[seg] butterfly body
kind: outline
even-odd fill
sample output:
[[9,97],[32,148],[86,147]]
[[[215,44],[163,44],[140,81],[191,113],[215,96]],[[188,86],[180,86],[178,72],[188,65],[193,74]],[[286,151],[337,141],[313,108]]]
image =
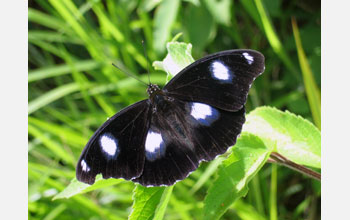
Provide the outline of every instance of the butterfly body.
[[198,167],[201,161],[208,161],[227,151],[228,147],[234,145],[245,121],[245,104],[249,89],[254,79],[264,71],[264,56],[258,52],[251,50],[229,50],[210,55],[195,62],[187,67],[179,73],[161,90],[157,85],[150,84],[147,89],[149,99],[138,102],[122,110],[106,122],[97,130],[84,149],[77,165],[77,179],[90,184],[94,183],[96,174],[102,173],[103,178],[122,178],[136,182],[146,186],[153,186],[172,185],[177,181],[185,178]]

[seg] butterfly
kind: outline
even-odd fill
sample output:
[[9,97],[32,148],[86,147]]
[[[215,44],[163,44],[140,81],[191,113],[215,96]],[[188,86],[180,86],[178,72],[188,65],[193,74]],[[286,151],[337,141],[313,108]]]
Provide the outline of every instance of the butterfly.
[[103,178],[122,178],[126,180],[131,180],[144,186],[167,186],[184,179],[192,172],[197,169],[201,161],[209,161],[226,152],[229,147],[234,145],[245,121],[245,105],[250,87],[255,79],[265,70],[264,57],[259,51],[245,49],[243,50],[228,50],[209,55],[194,62],[182,70],[161,89],[156,84],[149,84],[147,90],[150,98],[138,102],[123,109],[105,122],[93,135],[82,152],[76,168],[76,176],[79,181],[91,184],[95,182],[96,175],[102,173]]

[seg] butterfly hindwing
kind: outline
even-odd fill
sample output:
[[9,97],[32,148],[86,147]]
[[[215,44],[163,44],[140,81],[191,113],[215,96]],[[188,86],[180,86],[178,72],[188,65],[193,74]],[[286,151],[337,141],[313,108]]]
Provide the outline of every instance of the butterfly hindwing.
[[244,107],[240,110],[236,112],[231,112],[216,108],[205,103],[193,102],[185,102],[186,109],[188,112],[186,115],[187,119],[187,123],[190,122],[192,128],[191,139],[195,148],[196,155],[202,160],[208,161],[212,160],[217,156],[226,152],[228,148],[236,143],[237,136],[241,133],[242,126],[245,121],[245,109]]
[[244,116],[244,108],[237,112],[228,112],[202,103],[194,102],[188,102],[174,99],[169,102],[165,101],[157,103],[155,112],[153,112],[150,126],[146,136],[145,147],[145,162],[143,171],[141,176],[133,180],[147,186],[170,185],[185,178],[198,167],[200,161],[205,160],[212,160],[218,155],[223,153],[236,142],[236,137],[240,132],[245,119]]
[[150,126],[147,132],[145,140],[145,160],[143,172],[141,176],[133,180],[143,185],[150,186],[171,185],[176,181],[185,178],[189,173],[197,168],[199,163],[199,158],[195,155],[195,151],[190,140],[188,135],[190,127],[183,120],[185,116],[185,113],[182,108],[178,105],[176,100],[169,101],[163,96],[159,96],[156,100],[150,120]]
[[148,128],[149,106],[149,100],[145,100],[134,104],[122,110],[107,121],[98,129],[89,141],[83,151],[77,165],[77,171],[76,175],[78,180],[90,184],[94,183],[96,174],[102,173],[104,179],[109,177],[118,178],[131,179],[141,175],[143,169],[144,159],[144,138]]
[[170,95],[176,98],[183,100],[196,101],[206,103],[224,110],[231,111],[237,111],[241,109],[245,103],[249,90],[254,79],[264,71],[264,56],[259,52],[252,50],[229,50],[210,55],[196,61],[181,71],[165,86],[163,90]]

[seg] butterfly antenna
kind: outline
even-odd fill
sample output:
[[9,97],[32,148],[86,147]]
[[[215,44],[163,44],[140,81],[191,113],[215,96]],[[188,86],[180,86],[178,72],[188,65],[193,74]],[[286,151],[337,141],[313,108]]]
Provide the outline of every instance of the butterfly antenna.
[[130,73],[127,72],[123,70],[113,63],[111,64],[125,74],[135,79],[145,85],[148,86],[148,84],[144,82],[135,76]]
[[146,58],[147,66],[148,76],[149,84],[151,84],[150,79],[150,74],[149,63],[147,54],[146,49],[146,47],[144,43],[144,40],[142,40],[142,45],[144,50],[144,54]]

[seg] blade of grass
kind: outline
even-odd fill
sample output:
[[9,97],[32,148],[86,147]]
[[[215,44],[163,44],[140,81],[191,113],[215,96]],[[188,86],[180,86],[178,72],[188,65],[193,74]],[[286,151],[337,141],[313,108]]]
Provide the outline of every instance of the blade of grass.
[[90,112],[96,113],[96,106],[92,99],[88,94],[86,85],[88,85],[89,81],[85,75],[79,71],[77,69],[75,65],[75,60],[72,59],[74,59],[66,49],[63,45],[61,48],[61,50],[65,61],[69,66],[71,70],[73,79],[78,84],[80,88],[80,92],[82,95],[83,99],[85,102]]
[[31,22],[50,28],[54,30],[64,30],[64,32],[68,33],[72,33],[71,29],[67,28],[67,26],[65,22],[59,19],[57,19],[57,17],[52,16],[37,10],[32,8],[28,8],[28,21]]
[[67,210],[67,206],[65,204],[61,204],[57,206],[48,213],[43,220],[48,220],[59,219],[57,218],[66,208]]
[[296,21],[294,17],[292,17],[292,22],[293,32],[296,44],[298,55],[300,65],[302,74],[307,97],[309,102],[309,104],[314,122],[319,129],[321,128],[321,104],[320,91],[317,85],[313,76],[313,74],[304,51],[299,33],[299,30]]
[[197,182],[193,186],[189,192],[190,195],[192,195],[204,185],[208,180],[213,173],[217,171],[218,165],[219,167],[224,159],[223,157],[219,157],[212,162],[211,162],[204,172],[200,177]]
[[53,121],[63,124],[71,129],[78,131],[79,131],[83,134],[88,134],[89,128],[87,121],[90,121],[90,119],[86,119],[83,114],[79,114],[78,117],[74,117],[74,116],[67,108],[67,111],[63,111],[60,109],[52,108],[48,106],[45,110],[44,109],[46,115],[53,117]]
[[33,100],[28,103],[28,115],[29,115],[43,107],[61,98],[74,92],[79,91],[79,85],[76,83],[71,83],[56,88],[40,96]]
[[36,127],[30,124],[28,124],[28,131],[29,135],[31,135],[41,140],[44,145],[51,151],[52,151],[54,155],[55,155],[60,159],[67,162],[68,163],[73,166],[75,166],[75,161],[72,155],[68,153],[64,150],[62,146],[60,146],[56,141],[55,143],[52,139],[45,135],[45,132],[43,132]]
[[63,177],[67,179],[73,179],[75,176],[75,171],[66,169],[62,169],[62,167],[59,167],[47,166],[47,164],[44,165],[42,164],[31,162],[29,160],[28,165],[28,169],[37,171],[38,172],[46,173],[49,174],[54,177],[61,178]]
[[123,44],[125,48],[126,51],[130,54],[132,54],[133,58],[134,59],[144,68],[148,67],[147,66],[147,62],[142,53],[139,53],[135,47],[128,41],[126,41],[125,37],[121,31],[113,24],[104,11],[98,4],[94,4],[92,8],[93,10],[96,14],[99,20],[107,29],[116,40],[119,44]]
[[171,197],[174,186],[173,184],[172,186],[168,187],[166,187],[163,193],[159,203],[155,211],[154,220],[162,220],[164,217],[165,212],[168,204]]
[[[69,65],[65,64],[64,64],[52,66],[47,67],[43,67],[35,70],[29,71],[28,78],[28,82],[34,82],[39,80],[46,79],[52,77],[60,76],[65,74],[69,74],[71,73],[71,69]],[[90,71],[99,68],[102,64],[94,60],[80,60],[75,62],[74,63],[76,71]]]
[[291,60],[287,54],[284,48],[275,31],[272,23],[270,19],[266,10],[265,9],[263,4],[261,0],[255,0],[255,2],[263,27],[264,30],[267,38],[271,46],[274,51],[290,71],[299,79],[299,75]]
[[50,0],[51,5],[55,8],[64,19],[71,27],[80,38],[84,41],[85,45],[91,56],[99,60],[104,60],[104,54],[100,52],[102,47],[99,40],[96,37],[96,32],[88,25],[78,9],[73,5],[75,4],[70,4],[70,1],[55,0]]
[[[66,107],[71,117],[76,118],[74,119],[80,118],[81,114],[81,111],[79,107],[77,102],[75,100],[72,95],[64,95],[62,101],[63,99],[63,101],[62,105]],[[53,78],[57,85],[57,87],[60,87],[67,84],[63,78],[64,77],[57,77]],[[56,108],[53,104],[52,106],[47,106],[51,108]],[[76,93],[74,94],[78,94],[80,93]]]
[[241,218],[239,219],[248,220],[266,220],[265,216],[264,216],[260,213],[257,212],[253,206],[247,203],[243,202],[243,201],[241,198],[234,203],[233,207],[237,213],[237,215]]
[[241,0],[240,2],[243,6],[249,15],[254,21],[259,28],[263,30],[263,26],[256,7],[254,3],[254,1],[249,1]]
[[30,63],[36,66],[43,67],[41,66],[46,66],[48,62],[46,56],[44,55],[49,53],[45,52],[43,54],[43,52],[38,49],[40,48],[35,47],[32,43],[31,45],[29,38],[28,39],[28,63]]
[[49,31],[28,31],[28,41],[35,40],[39,40],[51,42],[69,43],[76,44],[82,44],[82,41],[78,38],[75,36],[69,36],[61,34],[57,34],[57,32]]
[[113,116],[116,112],[116,109],[107,101],[106,100],[104,97],[100,96],[95,96],[95,100],[97,101],[99,105],[109,117]]
[[39,47],[44,50],[47,54],[48,52],[53,54],[59,57],[62,57],[62,55],[60,51],[57,47],[50,43],[40,40],[34,39],[30,39],[29,42],[30,43],[35,45]]
[[47,122],[33,117],[28,117],[28,123],[32,125],[36,126],[52,134],[52,135],[60,137],[67,142],[72,146],[76,146],[80,148],[80,147],[85,145],[88,141],[85,137],[84,139],[81,134],[69,128],[66,128],[61,125],[56,124]]
[[257,210],[260,214],[265,214],[264,209],[264,204],[261,191],[261,187],[259,178],[259,174],[257,174],[252,180],[252,188],[251,190],[253,191],[254,195],[253,197],[255,201],[255,206]]

